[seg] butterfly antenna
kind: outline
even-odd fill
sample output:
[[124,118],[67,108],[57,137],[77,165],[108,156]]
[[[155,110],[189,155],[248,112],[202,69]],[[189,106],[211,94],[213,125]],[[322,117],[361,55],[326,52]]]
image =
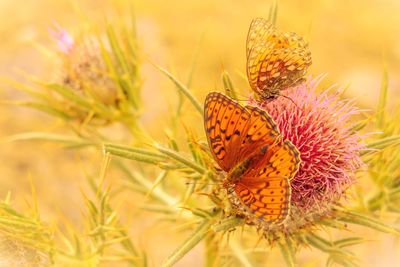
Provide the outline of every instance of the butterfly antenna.
[[197,195],[210,197],[213,197],[213,194],[209,193],[201,192],[202,191],[193,192]]
[[216,183],[202,182],[204,183],[196,182],[187,182],[184,184],[189,185],[193,184],[198,185],[223,185],[222,181],[221,183]]
[[[239,101],[237,102],[244,101],[248,101],[249,97],[243,94],[236,92],[235,92],[238,97],[241,97],[239,98],[231,98],[234,100]],[[226,88],[225,87],[225,91],[227,91],[230,89]]]
[[[243,94],[236,92],[236,94],[241,98],[235,99],[238,101],[248,101],[249,100],[249,96],[247,96]],[[253,98],[254,100],[254,97]]]
[[285,98],[290,100],[298,109],[300,107],[294,102],[292,98],[289,97],[284,95],[279,95]]

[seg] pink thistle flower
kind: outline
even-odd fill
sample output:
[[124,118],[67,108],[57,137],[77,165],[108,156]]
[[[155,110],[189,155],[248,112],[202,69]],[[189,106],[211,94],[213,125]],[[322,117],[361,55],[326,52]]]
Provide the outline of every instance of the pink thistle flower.
[[258,106],[266,111],[272,116],[281,132],[283,138],[290,140],[300,151],[302,163],[296,176],[291,180],[292,192],[292,203],[304,212],[310,212],[316,208],[323,210],[338,201],[348,187],[354,182],[355,172],[362,164],[358,151],[364,147],[360,144],[360,137],[350,129],[349,118],[358,112],[352,101],[341,100],[338,90],[333,94],[326,90],[320,94],[315,91],[323,77],[319,77],[283,92],[287,97],[280,97],[273,101],[259,103],[251,98],[250,104]]
[[66,30],[61,27],[58,23],[54,22],[54,27],[49,30],[51,35],[52,35],[58,46],[61,51],[66,54],[70,52],[74,45],[74,40],[72,36]]

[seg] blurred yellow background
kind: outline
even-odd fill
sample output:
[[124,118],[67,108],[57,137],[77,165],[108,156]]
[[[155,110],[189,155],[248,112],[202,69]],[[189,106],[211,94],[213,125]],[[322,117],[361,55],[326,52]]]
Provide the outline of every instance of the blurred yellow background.
[[[183,81],[187,80],[196,48],[200,41],[199,55],[191,89],[201,101],[209,90],[222,90],[221,73],[224,68],[230,73],[235,85],[246,95],[250,88],[240,74],[245,72],[245,41],[251,18],[266,17],[272,1],[262,0],[201,0],[137,1],[133,4],[137,21],[139,43],[144,52],[142,75],[144,80],[143,97],[145,104],[144,122],[155,136],[163,136],[164,122],[160,122],[165,111],[169,111],[176,95],[173,84],[148,63],[147,58],[170,70]],[[389,98],[392,104],[398,103],[400,63],[400,1],[391,0],[379,1],[332,1],[295,1],[281,0],[279,4],[277,26],[284,31],[293,31],[309,40],[313,63],[309,72],[311,75],[328,74],[326,84],[348,85],[347,96],[356,98],[358,107],[374,110],[378,97],[384,63],[389,73]],[[61,149],[57,145],[39,142],[20,142],[1,145],[0,154],[0,198],[11,190],[16,206],[23,209],[31,195],[29,181],[30,174],[37,189],[39,204],[43,220],[60,223],[61,214],[69,220],[78,223],[82,210],[81,188],[85,186],[87,173],[97,176],[102,156],[94,151],[74,151]],[[55,49],[48,30],[55,21],[71,32],[80,32],[82,17],[86,16],[94,21],[115,16],[126,11],[129,5],[124,0],[106,1],[29,0],[23,1],[0,0],[0,76],[21,80],[19,70],[36,75],[44,79],[52,79],[56,73],[57,64],[38,49],[38,45]],[[63,131],[62,124],[36,111],[2,105],[0,120],[1,137],[28,131]],[[400,261],[397,241],[380,235],[369,236],[366,232],[367,239],[385,239],[382,243],[374,242],[356,249],[363,261],[361,266],[395,266],[396,261]],[[176,240],[164,239],[170,241],[170,247],[157,245],[154,239],[142,236],[145,248],[149,250],[155,267],[180,242],[180,236],[176,236]],[[2,87],[1,99],[26,99],[26,95],[7,87]],[[304,259],[312,266],[323,266],[323,262],[309,255]],[[191,259],[186,258],[178,266],[187,266]],[[197,248],[193,255],[201,255]]]

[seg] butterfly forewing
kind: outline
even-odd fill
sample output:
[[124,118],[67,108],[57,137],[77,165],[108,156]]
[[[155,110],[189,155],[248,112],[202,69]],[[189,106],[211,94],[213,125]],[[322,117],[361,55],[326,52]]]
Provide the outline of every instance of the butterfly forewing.
[[309,50],[308,45],[303,38],[294,33],[281,33],[270,23],[266,19],[256,18],[251,24],[248,35],[246,51],[247,57],[247,74],[250,85],[254,92],[263,98],[270,98],[279,95],[279,91],[295,86],[304,80],[304,76],[308,68],[311,64],[311,54]]
[[240,162],[256,151],[262,149],[260,148],[266,145],[272,145],[280,139],[280,135],[276,125],[272,118],[264,111],[256,107],[250,106],[246,106],[246,110],[250,113],[250,117],[245,134],[243,137],[238,155]]
[[247,57],[248,57],[252,48],[257,44],[261,44],[266,42],[267,40],[267,36],[272,36],[275,31],[275,29],[273,25],[266,20],[262,18],[256,18],[252,20],[248,33],[246,43],[246,53]]
[[243,107],[234,101],[222,94],[215,92],[209,93],[205,101],[204,113],[204,120],[206,133],[210,149],[215,159],[220,167],[227,172],[238,163],[239,159],[237,157],[238,151],[250,118],[250,113]]
[[220,93],[212,92],[207,97],[205,103],[205,120],[204,120],[207,137],[211,151],[215,159],[223,170],[227,172],[243,160],[250,156],[255,150],[263,145],[272,144],[277,140],[279,133],[277,128],[273,120],[266,112],[254,107],[247,106],[246,109],[233,100]]

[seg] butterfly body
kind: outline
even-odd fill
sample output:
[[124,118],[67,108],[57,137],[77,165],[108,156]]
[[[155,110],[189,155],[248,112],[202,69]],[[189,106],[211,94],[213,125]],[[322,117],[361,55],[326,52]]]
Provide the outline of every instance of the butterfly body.
[[243,175],[253,163],[262,159],[262,158],[265,154],[266,153],[269,146],[265,145],[260,149],[247,158],[243,160],[243,161],[232,168],[227,175],[226,180],[232,183],[235,183],[239,181]]
[[312,63],[310,51],[307,44],[303,38],[294,33],[279,32],[276,27],[266,20],[261,18],[257,18],[252,21],[248,34],[246,44],[247,66],[247,75],[251,88],[255,93],[257,98],[264,100],[270,100],[279,96],[282,90],[295,86],[304,81],[304,76],[308,68]]
[[278,224],[283,222],[289,213],[291,191],[290,186],[290,180],[297,172],[300,162],[300,156],[293,144],[281,137],[274,121],[266,112],[256,107],[248,106],[244,107],[230,98],[220,93],[212,92],[205,98],[204,121],[206,133],[211,153],[221,169],[227,173],[226,177],[223,182],[223,186],[233,198],[232,203],[242,210],[243,208],[251,216],[264,222]]

